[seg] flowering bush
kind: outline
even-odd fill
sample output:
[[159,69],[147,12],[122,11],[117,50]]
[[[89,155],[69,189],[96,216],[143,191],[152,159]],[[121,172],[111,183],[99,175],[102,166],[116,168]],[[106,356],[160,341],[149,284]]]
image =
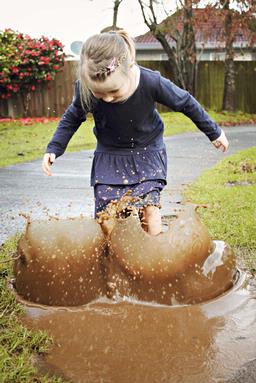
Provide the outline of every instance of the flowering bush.
[[56,39],[49,39],[44,36],[38,39],[32,38],[28,35],[16,32],[10,29],[4,31],[0,31],[0,98],[7,99],[14,93],[35,91],[38,84],[53,80],[57,72],[63,68],[65,56],[62,43]]

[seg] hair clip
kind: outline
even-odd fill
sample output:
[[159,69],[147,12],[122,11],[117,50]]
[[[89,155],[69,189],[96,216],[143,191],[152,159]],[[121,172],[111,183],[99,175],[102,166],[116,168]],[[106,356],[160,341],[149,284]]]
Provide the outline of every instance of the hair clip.
[[116,57],[114,57],[109,65],[106,67],[108,72],[113,72],[119,65],[119,63]]

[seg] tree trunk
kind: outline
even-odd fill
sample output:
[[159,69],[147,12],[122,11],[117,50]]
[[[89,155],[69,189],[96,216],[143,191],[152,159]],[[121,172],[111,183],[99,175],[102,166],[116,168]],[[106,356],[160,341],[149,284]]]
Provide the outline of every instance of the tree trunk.
[[179,65],[181,69],[182,74],[185,87],[191,94],[195,95],[195,81],[196,59],[196,51],[195,36],[193,26],[193,21],[192,0],[185,0],[183,11],[183,27],[180,44],[178,44],[177,52]]
[[234,56],[234,51],[233,47],[234,35],[232,32],[232,12],[229,8],[229,0],[224,3],[224,9],[226,10],[225,21],[225,34],[226,38],[225,61],[224,86],[224,93],[223,98],[222,109],[232,112],[236,110],[235,103],[235,79]]
[[234,62],[233,58],[229,59],[225,59],[225,70],[224,85],[224,89],[223,102],[222,109],[228,111],[233,112],[236,110],[235,99],[235,73]]
[[[196,61],[196,54],[195,37],[193,28],[192,17],[193,19],[192,8],[193,0],[185,0],[183,19],[183,29],[181,34],[178,30],[176,23],[168,31],[166,28],[162,29],[161,25],[157,23],[156,16],[154,9],[154,3],[158,7],[158,2],[153,0],[149,0],[149,3],[148,7],[151,13],[150,17],[147,16],[145,11],[146,7],[145,3],[141,0],[138,0],[141,8],[145,24],[146,24],[153,35],[161,44],[168,57],[169,64],[173,77],[173,81],[179,86],[184,89],[187,89],[190,93],[195,94],[195,83]],[[167,39],[167,35],[173,38],[176,44],[172,47]]]
[[117,29],[117,19],[119,6],[122,0],[116,0],[114,1],[113,14],[113,25],[112,23],[113,30]]
[[156,28],[154,29],[156,30],[151,30],[156,39],[160,42],[162,46],[168,57],[169,66],[172,74],[174,83],[175,83],[182,88],[185,89],[185,84],[183,80],[183,77],[178,64],[176,50],[171,47],[164,34]]

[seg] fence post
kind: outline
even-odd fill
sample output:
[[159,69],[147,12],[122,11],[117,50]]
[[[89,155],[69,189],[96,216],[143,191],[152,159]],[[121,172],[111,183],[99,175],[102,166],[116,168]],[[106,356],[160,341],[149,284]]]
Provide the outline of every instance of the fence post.
[[13,100],[10,98],[7,99],[8,116],[8,117],[13,118],[15,117],[14,109],[13,104]]

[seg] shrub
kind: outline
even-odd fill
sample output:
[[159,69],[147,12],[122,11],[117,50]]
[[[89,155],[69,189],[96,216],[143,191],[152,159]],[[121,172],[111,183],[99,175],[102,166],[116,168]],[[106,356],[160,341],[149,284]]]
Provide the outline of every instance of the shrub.
[[38,84],[48,82],[54,79],[57,72],[63,68],[65,56],[62,43],[56,39],[49,39],[43,36],[38,39],[32,38],[26,34],[16,32],[10,29],[0,32],[0,98],[5,99],[9,98],[15,93],[27,93],[36,90]]

